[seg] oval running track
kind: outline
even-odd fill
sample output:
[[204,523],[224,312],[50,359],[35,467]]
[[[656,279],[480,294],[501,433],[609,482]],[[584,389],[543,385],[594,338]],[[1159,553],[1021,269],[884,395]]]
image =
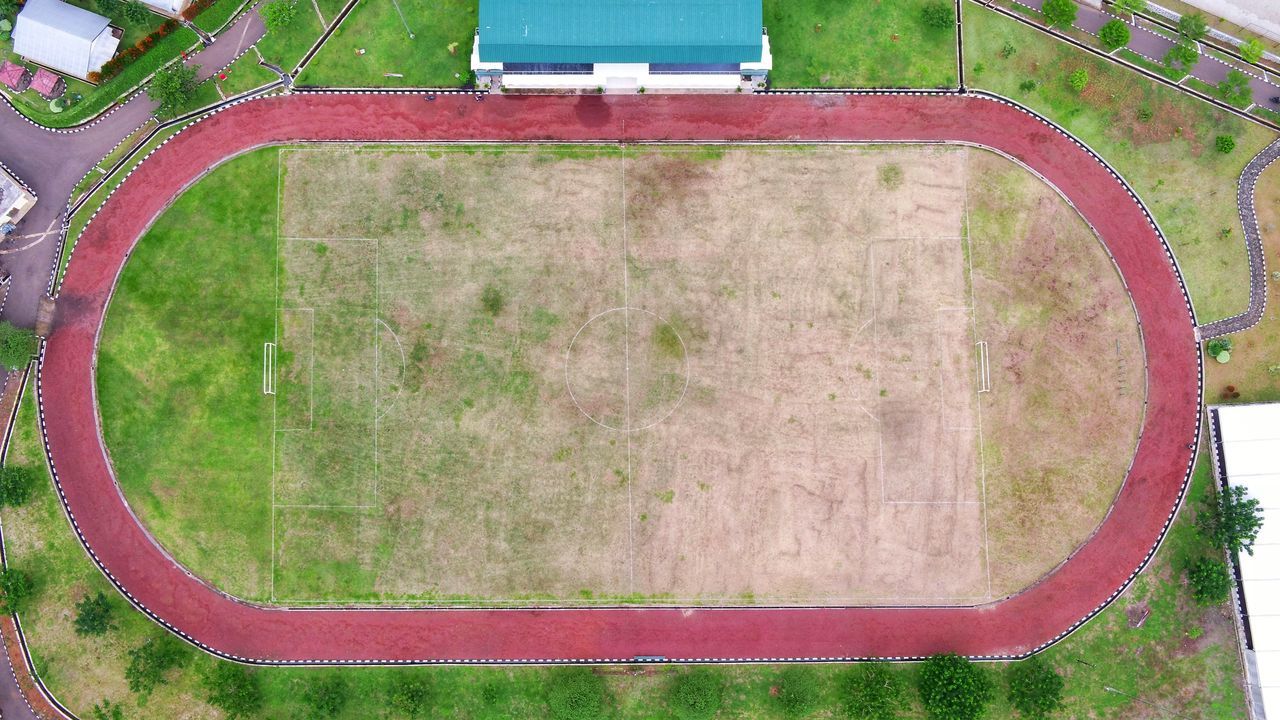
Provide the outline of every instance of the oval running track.
[[[169,629],[213,654],[254,663],[611,662],[645,657],[679,661],[910,659],[944,651],[991,659],[1022,656],[1054,643],[1105,607],[1149,561],[1180,504],[1194,458],[1200,423],[1200,361],[1191,306],[1172,256],[1149,216],[1121,179],[1088,149],[1041,118],[1007,101],[987,96],[943,94],[508,97],[441,94],[431,103],[421,95],[362,93],[302,93],[250,101],[222,110],[171,139],[138,167],[105,204],[79,240],[57,302],[57,324],[43,351],[38,387],[46,450],[71,523],[99,567],[133,603]],[[96,343],[113,286],[135,243],[177,194],[227,158],[259,146],[294,141],[958,141],[987,146],[1017,158],[1064,192],[1103,239],[1121,272],[1137,309],[1147,360],[1147,408],[1134,462],[1110,513],[1090,540],[1040,583],[1011,598],[976,607],[410,609],[275,609],[241,602],[212,589],[170,558],[134,516],[117,488],[102,440],[95,399]],[[1073,418],[1063,418],[1061,432],[1072,432]]]

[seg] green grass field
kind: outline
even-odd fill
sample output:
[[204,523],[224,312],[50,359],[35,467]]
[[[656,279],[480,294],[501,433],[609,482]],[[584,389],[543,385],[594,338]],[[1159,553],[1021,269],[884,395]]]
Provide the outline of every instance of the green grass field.
[[[965,68],[970,86],[1000,93],[1047,115],[1091,146],[1121,173],[1150,208],[1172,246],[1190,289],[1199,321],[1205,322],[1243,312],[1249,298],[1247,261],[1234,200],[1237,177],[1249,159],[1274,138],[1273,132],[1220,110],[1204,102],[1147,79],[1130,70],[1083,53],[1040,32],[973,4],[965,5]],[[1236,150],[1226,155],[1214,151],[1214,137],[1225,133],[1237,138]],[[1077,68],[1087,71],[1090,84],[1079,94],[1066,81]]]
[[452,87],[464,84],[469,78],[473,34],[479,19],[475,0],[398,0],[405,22],[391,0],[362,0],[316,56],[299,79],[299,84],[346,87]]
[[300,4],[294,20],[282,29],[267,32],[258,42],[256,47],[266,61],[275,65],[287,72],[294,70],[325,30],[319,18],[308,1]]
[[768,30],[773,56],[772,84],[779,87],[953,87],[957,81],[955,29],[940,30],[927,27],[920,17],[928,0],[871,0],[839,3],[826,0],[764,0],[764,22]]

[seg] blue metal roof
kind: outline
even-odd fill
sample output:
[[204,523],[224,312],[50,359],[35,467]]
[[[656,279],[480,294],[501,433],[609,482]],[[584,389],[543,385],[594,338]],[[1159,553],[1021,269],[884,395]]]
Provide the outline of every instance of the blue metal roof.
[[480,0],[479,52],[481,62],[546,63],[695,63],[701,64],[759,62],[762,52],[762,0]]

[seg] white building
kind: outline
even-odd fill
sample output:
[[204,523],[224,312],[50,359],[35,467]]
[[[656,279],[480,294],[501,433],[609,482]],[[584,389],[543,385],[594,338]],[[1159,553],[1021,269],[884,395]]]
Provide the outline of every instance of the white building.
[[17,17],[12,34],[14,52],[33,63],[85,80],[91,72],[96,72],[115,55],[123,30],[110,25],[108,18],[57,0],[28,0]]

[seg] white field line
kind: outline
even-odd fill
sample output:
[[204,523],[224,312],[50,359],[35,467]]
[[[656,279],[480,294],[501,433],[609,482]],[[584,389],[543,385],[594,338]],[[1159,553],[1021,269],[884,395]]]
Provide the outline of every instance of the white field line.
[[373,239],[375,256],[374,263],[375,274],[373,339],[374,363],[373,412],[374,417],[373,428],[373,494],[372,503],[376,504],[379,492],[379,447],[380,403],[379,396],[381,391],[380,364],[381,353],[380,342],[381,334],[379,324],[384,324],[380,318],[380,240]]
[[[981,399],[975,396],[979,470],[983,524],[983,540],[984,562],[986,569],[988,598],[992,597],[992,588],[988,522],[989,510],[987,504],[987,495]],[[976,292],[973,274],[973,265],[974,245],[972,241],[969,211],[969,168],[971,153],[965,153],[963,165],[964,185],[964,217],[965,241],[968,251],[968,272],[970,295],[972,338],[977,341],[976,300]]]
[[627,473],[629,560],[629,593],[635,593],[634,494],[633,490],[632,465],[633,446],[631,428],[629,341],[630,330],[629,321],[630,310],[629,301],[629,250],[627,230],[627,157],[621,161],[621,196],[622,256],[624,291],[624,409],[624,424],[627,446]]
[[276,345],[272,342],[264,342],[263,351],[263,395],[275,395],[274,380],[274,360]]
[[[272,601],[276,602],[275,587],[276,565],[276,456],[277,452],[276,439],[277,408],[278,396],[273,395],[272,406],[271,457],[271,535],[270,558],[270,596]],[[278,343],[279,338],[280,293],[280,235],[282,184],[282,174],[281,149],[277,148],[277,183],[276,192],[277,198],[274,228],[275,240],[275,296],[273,306],[273,342]]]

